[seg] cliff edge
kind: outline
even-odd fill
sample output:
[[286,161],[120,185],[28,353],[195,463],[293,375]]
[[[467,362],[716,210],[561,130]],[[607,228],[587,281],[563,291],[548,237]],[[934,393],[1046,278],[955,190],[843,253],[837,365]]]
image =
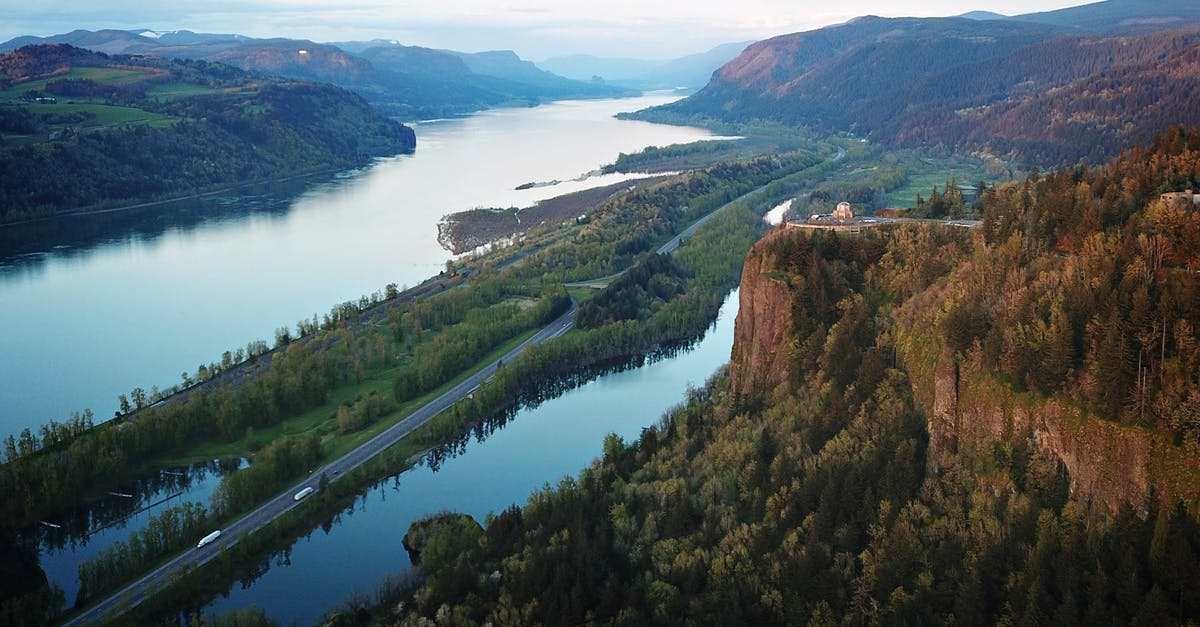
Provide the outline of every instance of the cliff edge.
[[[932,473],[954,463],[957,454],[990,453],[996,446],[1027,445],[1058,466],[1067,477],[1072,497],[1092,511],[1116,514],[1126,505],[1143,516],[1152,510],[1155,501],[1169,504],[1181,499],[1195,515],[1200,494],[1200,462],[1163,432],[1140,425],[1106,418],[1085,404],[1057,394],[1044,395],[1016,390],[976,358],[953,353],[943,337],[941,321],[955,285],[967,280],[961,268],[908,297],[890,311],[896,366],[907,372],[917,406],[925,412],[929,436],[928,469]],[[792,246],[810,246],[798,234],[777,228],[756,244],[746,260],[741,282],[741,298],[730,365],[731,389],[744,404],[752,405],[790,377],[795,343],[793,320],[809,289],[804,277],[792,275],[782,258]]]
[[783,231],[777,229],[769,233],[753,247],[744,264],[740,285],[740,298],[738,315],[735,322],[734,343],[731,355],[730,374],[733,393],[739,398],[746,399],[769,390],[787,379],[790,363],[789,348],[791,341],[792,312],[790,288],[785,274],[778,270],[777,258],[770,252],[771,244]]

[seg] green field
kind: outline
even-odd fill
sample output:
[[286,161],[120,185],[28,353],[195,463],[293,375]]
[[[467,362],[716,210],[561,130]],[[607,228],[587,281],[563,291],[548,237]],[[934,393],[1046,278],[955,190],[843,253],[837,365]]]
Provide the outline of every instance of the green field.
[[[101,99],[91,99],[84,97],[59,97],[56,103],[27,102],[23,100],[30,91],[43,91],[49,82],[64,79],[86,79],[107,85],[130,85],[156,78],[160,72],[149,69],[78,67],[66,72],[21,83],[0,92],[0,105],[23,107],[27,111],[42,118],[48,129],[45,134],[27,135],[5,134],[5,139],[18,144],[41,142],[68,128],[78,131],[116,127],[148,125],[154,127],[165,127],[173,124],[178,120],[170,116],[134,107],[109,104]],[[176,81],[153,87],[148,91],[159,99],[168,99],[215,92],[212,88]]]
[[924,167],[919,171],[909,173],[905,185],[888,193],[888,205],[897,208],[912,208],[916,206],[918,194],[928,200],[935,185],[941,193],[951,179],[960,185],[974,186],[982,179],[994,184],[996,180],[989,180],[981,167],[975,164],[951,164],[924,159]]
[[88,67],[76,67],[65,73],[20,83],[0,92],[0,101],[13,101],[21,99],[27,92],[34,90],[42,91],[52,81],[64,79],[88,79],[102,84],[125,85],[132,84],[152,78],[158,74],[147,70],[136,70],[106,67],[102,68]]
[[92,103],[69,103],[53,105],[41,105],[58,113],[81,112],[94,116],[89,122],[84,124],[81,128],[91,128],[145,124],[161,127],[171,125],[177,120],[173,117],[136,108]]
[[96,103],[72,103],[55,104],[37,103],[0,105],[23,107],[35,114],[42,116],[47,128],[46,132],[35,134],[0,133],[4,140],[16,145],[40,143],[51,139],[70,127],[79,133],[99,129],[143,125],[160,128],[170,126],[178,122],[177,118],[133,107],[119,106]]
[[178,81],[158,85],[146,91],[146,93],[149,98],[160,101],[166,101],[193,96],[204,95],[223,92],[224,90],[202,85]]

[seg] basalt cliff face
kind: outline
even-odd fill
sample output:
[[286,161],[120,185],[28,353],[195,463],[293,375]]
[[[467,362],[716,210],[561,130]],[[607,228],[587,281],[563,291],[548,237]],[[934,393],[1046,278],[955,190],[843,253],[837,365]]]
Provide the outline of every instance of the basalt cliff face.
[[735,325],[735,338],[731,356],[730,372],[733,392],[742,399],[771,389],[787,379],[790,361],[788,348],[791,342],[791,296],[788,284],[783,276],[776,271],[776,260],[767,250],[768,235],[751,250],[743,267],[739,293],[739,310]]
[[916,402],[927,411],[930,448],[928,459],[934,468],[960,451],[988,450],[995,444],[1028,439],[1045,458],[1056,462],[1068,477],[1072,496],[1093,511],[1115,513],[1127,505],[1144,516],[1157,499],[1170,504],[1179,499],[1193,506],[1200,493],[1200,462],[1158,432],[1105,419],[1062,399],[1016,392],[972,358],[957,358],[943,345],[934,330],[934,311],[918,311],[913,301],[897,313],[897,341],[899,357],[910,377]]
[[[955,358],[944,345],[936,323],[944,284],[916,295],[894,311],[897,364],[908,372],[916,403],[928,417],[930,472],[936,472],[960,453],[991,450],[997,444],[1028,442],[1067,474],[1072,496],[1094,512],[1116,513],[1126,505],[1145,515],[1156,499],[1172,502],[1180,498],[1194,510],[1200,494],[1200,461],[1157,432],[1104,419],[1060,399],[1015,392],[996,376],[969,359]],[[730,366],[731,388],[742,399],[760,398],[788,379],[794,341],[792,334],[793,303],[802,296],[779,266],[769,243],[780,231],[774,231],[756,245],[747,258],[741,279],[740,302]]]

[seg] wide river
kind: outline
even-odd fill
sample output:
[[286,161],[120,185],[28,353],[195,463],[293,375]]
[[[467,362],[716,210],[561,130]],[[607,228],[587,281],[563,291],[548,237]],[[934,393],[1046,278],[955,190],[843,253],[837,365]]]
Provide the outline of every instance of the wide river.
[[533,108],[499,109],[462,118],[415,124],[418,142],[415,154],[383,159],[361,170],[279,183],[136,210],[0,228],[0,438],[91,407],[99,420],[112,416],[120,393],[176,384],[184,374],[258,338],[272,343],[276,329],[328,311],[335,304],[380,290],[387,284],[414,285],[441,270],[451,255],[436,244],[436,224],[444,214],[476,207],[528,206],[544,198],[620,180],[610,176],[516,191],[522,183],[573,179],[615,160],[619,153],[705,138],[708,131],[614,119],[613,114],[669,102],[673,96],[651,95],[629,99],[561,102]]

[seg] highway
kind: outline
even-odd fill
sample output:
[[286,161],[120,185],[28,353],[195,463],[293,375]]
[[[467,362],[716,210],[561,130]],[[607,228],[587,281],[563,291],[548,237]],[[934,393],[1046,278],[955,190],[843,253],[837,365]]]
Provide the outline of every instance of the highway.
[[64,625],[87,625],[101,622],[107,613],[121,611],[137,605],[152,592],[188,569],[200,566],[217,557],[220,552],[234,545],[243,534],[249,534],[264,526],[296,504],[293,495],[307,487],[316,488],[323,474],[331,480],[365,463],[427,422],[435,416],[472,392],[495,373],[501,362],[508,362],[516,358],[526,347],[563,335],[572,328],[577,304],[572,300],[570,309],[521,344],[498,359],[489,363],[466,379],[355,449],[326,465],[315,470],[304,480],[296,484],[223,529],[220,538],[202,548],[187,550],[110,596],[88,608]]
[[[494,374],[500,363],[512,361],[528,346],[560,336],[572,328],[577,304],[573,299],[570,309],[524,342],[498,359],[489,363],[463,381],[352,451],[313,472],[304,480],[296,484],[223,529],[218,539],[202,548],[187,550],[122,589],[90,607],[64,625],[71,626],[98,623],[109,613],[136,606],[152,592],[189,568],[197,567],[217,557],[220,552],[236,544],[239,538],[261,528],[296,504],[293,495],[307,487],[317,487],[322,474],[332,480],[365,463],[473,391]],[[657,254],[669,254],[706,222],[729,206],[762,189],[758,187],[744,194],[704,216],[657,249]],[[845,157],[845,151],[840,148],[835,161]]]

